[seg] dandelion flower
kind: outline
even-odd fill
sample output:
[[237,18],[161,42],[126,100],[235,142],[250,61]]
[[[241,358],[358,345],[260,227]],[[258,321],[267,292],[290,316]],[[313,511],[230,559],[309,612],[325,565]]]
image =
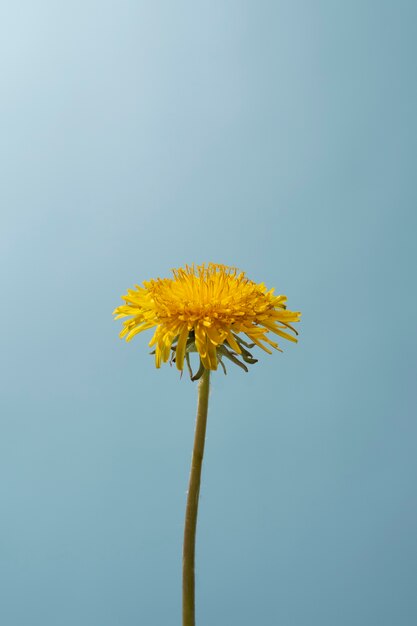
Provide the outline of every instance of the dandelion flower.
[[144,281],[142,286],[137,285],[121,298],[126,302],[114,310],[115,319],[126,318],[120,336],[128,341],[144,330],[156,328],[149,345],[154,348],[156,368],[169,360],[175,361],[177,369],[183,371],[185,358],[189,365],[189,352],[198,352],[200,361],[199,378],[204,370],[216,370],[220,362],[224,369],[223,358],[227,358],[246,370],[246,366],[238,357],[248,364],[256,362],[247,348],[251,348],[255,345],[270,353],[272,348],[280,350],[278,344],[269,337],[271,333],[287,340],[296,341],[296,331],[291,324],[300,320],[300,313],[286,309],[286,296],[274,294],[274,289],[268,290],[263,283],[256,283],[247,278],[245,273],[224,265],[209,263],[208,265],[190,266],[173,270],[173,277]]
[[[185,518],[183,553],[183,626],[195,626],[195,542],[202,463],[203,459],[208,408],[210,373],[220,364],[226,373],[223,361],[225,357],[248,372],[247,364],[257,363],[248,350],[256,346],[271,354],[271,348],[280,350],[278,344],[269,337],[271,333],[287,340],[296,341],[296,332],[291,323],[300,321],[300,313],[286,309],[286,297],[282,295],[275,296],[273,289],[268,290],[263,283],[257,284],[233,267],[210,263],[173,270],[173,277],[146,281],[132,289],[123,298],[125,303],[114,310],[115,319],[125,318],[120,336],[128,341],[141,332],[154,327],[154,334],[149,344],[154,350],[156,368],[171,359],[181,373],[186,361],[192,380],[199,379],[197,417]],[[189,354],[193,352],[199,355],[200,365],[196,375],[192,373]]]

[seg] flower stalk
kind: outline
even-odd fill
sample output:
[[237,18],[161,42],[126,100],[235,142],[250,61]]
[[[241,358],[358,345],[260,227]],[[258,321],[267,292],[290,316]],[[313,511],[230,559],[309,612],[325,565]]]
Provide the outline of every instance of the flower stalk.
[[187,499],[185,521],[183,551],[183,626],[195,626],[195,549],[196,531],[199,497],[201,474],[204,451],[208,406],[210,370],[205,369],[199,381],[196,426]]

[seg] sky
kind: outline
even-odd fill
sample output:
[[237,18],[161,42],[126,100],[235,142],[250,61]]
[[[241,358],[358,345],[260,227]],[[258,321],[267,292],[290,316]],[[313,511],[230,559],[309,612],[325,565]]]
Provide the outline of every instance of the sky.
[[127,288],[186,264],[212,262],[238,266],[252,279],[288,296],[289,309],[302,311],[299,344],[282,343],[283,353],[263,354],[247,374],[234,367],[213,374],[197,536],[197,626],[392,626],[417,624],[416,374],[416,210],[417,86],[415,78],[417,4],[410,1],[201,1],[77,0],[73,2],[24,0],[0,6],[0,276],[3,298],[0,314],[0,560],[0,622],[8,626],[167,626],[181,623],[181,555],[184,511],[195,418],[197,385],[167,365],[157,371],[144,333],[126,345],[111,314]]

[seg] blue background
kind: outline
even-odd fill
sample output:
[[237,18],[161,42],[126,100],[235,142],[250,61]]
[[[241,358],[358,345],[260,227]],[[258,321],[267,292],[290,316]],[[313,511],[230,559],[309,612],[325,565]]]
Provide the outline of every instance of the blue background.
[[139,2],[23,0],[0,8],[1,162],[1,331],[0,542],[0,622],[6,626],[165,626],[180,623],[182,528],[195,417],[196,385],[167,366],[157,372],[147,346],[150,332],[125,345],[110,314],[128,287],[187,263],[212,261],[235,265],[289,297],[289,307],[304,312],[299,345],[284,344],[284,354],[263,355],[248,375],[237,368],[213,376],[197,546],[197,626],[409,626],[417,624],[417,548],[415,372],[416,348],[416,289],[412,278],[416,225],[416,3],[379,1]]

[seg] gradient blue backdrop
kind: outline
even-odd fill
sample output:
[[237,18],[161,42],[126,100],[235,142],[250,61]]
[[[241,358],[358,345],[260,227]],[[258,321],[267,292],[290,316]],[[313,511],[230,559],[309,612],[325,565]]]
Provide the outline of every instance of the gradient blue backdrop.
[[303,312],[300,344],[261,359],[247,376],[237,368],[213,378],[198,535],[197,572],[198,626],[414,626],[417,622],[417,549],[415,372],[416,350],[416,289],[412,279],[416,225],[416,2],[402,0],[211,2],[72,1],[25,0],[0,6],[1,163],[1,306],[0,561],[0,622],[6,626],[166,626],[180,624],[182,527],[195,415],[196,386],[167,366],[157,372],[146,346],[151,334],[123,344],[110,314],[127,287],[186,263],[212,261],[235,265],[289,297],[290,306]]

